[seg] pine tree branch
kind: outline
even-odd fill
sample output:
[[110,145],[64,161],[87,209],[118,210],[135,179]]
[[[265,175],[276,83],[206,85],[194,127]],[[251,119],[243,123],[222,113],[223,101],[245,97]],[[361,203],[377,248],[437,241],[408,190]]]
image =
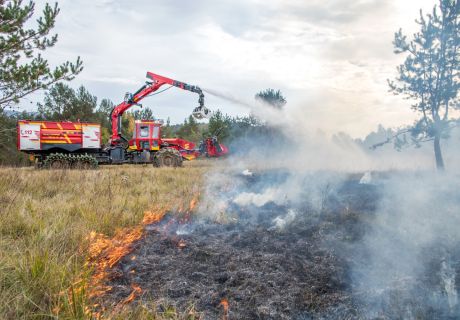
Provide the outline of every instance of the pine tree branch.
[[389,143],[398,137],[404,134],[411,132],[412,128],[408,129],[407,129],[400,131],[393,135],[389,137],[384,141],[377,143],[368,148],[374,150],[377,149],[377,148]]
[[65,79],[72,75],[73,74],[67,74],[69,75],[64,75],[51,81],[47,83],[28,90],[18,95],[17,95],[12,94],[5,98],[0,99],[0,106],[20,99],[30,94],[53,84],[60,81]]

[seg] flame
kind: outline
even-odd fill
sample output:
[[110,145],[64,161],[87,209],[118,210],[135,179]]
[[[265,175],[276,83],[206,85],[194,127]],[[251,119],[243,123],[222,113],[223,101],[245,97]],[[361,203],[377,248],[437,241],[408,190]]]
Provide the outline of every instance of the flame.
[[133,301],[136,297],[142,293],[142,290],[140,286],[136,284],[132,284],[132,289],[133,289],[130,295],[125,299],[121,302],[121,305],[124,305],[129,303]]
[[107,267],[111,268],[116,264],[127,254],[131,251],[131,244],[140,239],[143,235],[143,228],[138,227],[126,230],[119,230],[113,238],[111,239],[102,234],[92,234],[92,241],[89,248],[89,260],[91,261],[97,259],[98,265],[103,268]]
[[[159,222],[164,217],[167,210],[166,208],[156,208],[144,212],[143,220],[141,225],[134,227],[121,229],[117,231],[114,237],[110,238],[103,234],[94,232],[90,232],[87,238],[89,243],[87,259],[85,265],[86,269],[92,270],[91,278],[86,282],[79,279],[72,287],[73,292],[86,290],[88,298],[91,300],[104,294],[113,288],[107,284],[107,281],[118,276],[113,268],[126,256],[134,250],[134,245],[144,236],[145,226],[151,224]],[[120,303],[121,306],[129,303],[135,299],[143,290],[137,285],[133,284],[132,287],[133,290],[129,296]],[[104,308],[95,302],[86,312],[94,318],[99,319]],[[70,292],[68,292],[69,301],[72,301]],[[133,255],[130,259],[135,260],[137,256]],[[132,273],[136,272],[132,269]]]
[[143,225],[147,225],[159,222],[160,221],[161,221],[165,214],[167,210],[163,209],[164,210],[158,210],[146,211],[144,212]]
[[191,214],[194,210],[195,209],[199,199],[200,194],[198,193],[196,193],[192,199],[189,204],[189,208],[184,212],[183,206],[181,203],[179,210],[180,213],[184,213],[183,217],[179,220],[180,223],[184,223],[188,222],[191,218]]
[[193,211],[196,206],[196,205],[198,202],[198,200],[199,194],[195,196],[190,202],[189,206],[189,210],[188,210],[189,212]]
[[187,245],[185,241],[186,240],[180,239],[178,243],[177,244],[178,248],[181,249],[185,248]]
[[[85,313],[95,319],[100,319],[104,311],[104,307],[97,303],[94,299],[112,290],[112,287],[107,284],[108,280],[115,278],[120,275],[113,268],[125,257],[132,252],[136,243],[145,235],[145,226],[157,223],[162,220],[169,208],[163,207],[155,207],[150,210],[145,211],[141,225],[135,227],[119,229],[112,238],[100,233],[94,232],[90,232],[87,238],[89,244],[87,252],[87,259],[85,264],[86,270],[92,270],[91,278],[87,281],[83,281],[83,277],[72,285],[73,293],[86,291],[87,297],[94,303],[85,309]],[[135,300],[142,292],[141,286],[133,284],[131,294],[115,306],[121,307]],[[199,194],[195,194],[189,205],[188,214],[192,212],[198,203]],[[228,319],[228,303],[225,298],[221,303],[224,308],[225,315],[224,319]],[[177,244],[179,249],[184,249],[187,245],[185,241],[181,239]],[[73,305],[70,290],[67,290],[68,299]],[[137,258],[134,254],[129,260],[133,261]],[[182,204],[179,209],[180,213],[184,211]],[[135,273],[134,269],[129,273]]]
[[135,228],[119,230],[113,238],[111,239],[104,235],[93,232],[90,233],[89,238],[90,243],[89,248],[89,253],[86,265],[94,270],[87,289],[89,298],[93,298],[101,295],[111,290],[112,288],[105,284],[105,280],[111,277],[110,269],[112,269],[119,261],[133,250],[133,244],[142,238],[143,234],[143,227],[135,227]]
[[219,306],[220,304],[223,308],[223,312],[224,312],[222,319],[224,320],[228,320],[229,318],[229,304],[227,299],[225,298],[223,298],[220,303]]
[[[89,249],[89,253],[86,265],[94,268],[92,279],[90,286],[90,288],[104,289],[94,291],[90,294],[90,298],[99,295],[110,290],[112,288],[100,286],[104,279],[108,278],[109,272],[119,261],[133,250],[133,244],[142,238],[144,234],[144,226],[139,226],[130,229],[123,229],[118,231],[115,236],[111,239],[104,235],[93,232],[90,233],[88,239],[90,243]],[[160,211],[148,211],[144,212],[143,225],[146,225],[158,222],[164,217],[166,210]],[[130,260],[136,260],[135,255]]]
[[188,214],[192,212],[195,208],[198,202],[200,194],[199,193],[195,193],[189,204],[188,209],[185,209],[183,203],[180,203],[178,208],[177,211],[179,213],[184,213]]

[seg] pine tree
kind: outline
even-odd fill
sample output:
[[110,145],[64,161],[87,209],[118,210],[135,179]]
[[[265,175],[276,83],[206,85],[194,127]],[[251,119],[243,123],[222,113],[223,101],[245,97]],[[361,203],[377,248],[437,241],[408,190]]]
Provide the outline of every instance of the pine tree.
[[169,117],[168,117],[165,125],[163,125],[161,131],[162,137],[169,138],[175,137],[173,136],[175,135],[174,132],[172,125],[171,127],[171,122]]
[[276,108],[281,109],[286,103],[287,102],[285,98],[282,94],[280,90],[275,90],[270,88],[265,90],[261,91],[255,95],[256,100],[258,100]]
[[151,109],[147,107],[144,108],[140,110],[137,110],[133,112],[133,115],[136,120],[155,120],[155,118]]
[[71,87],[63,83],[57,83],[50,88],[45,94],[43,103],[37,103],[39,113],[42,118],[48,120],[70,120],[72,104],[76,101],[75,91]]
[[49,35],[55,24],[55,20],[59,12],[58,4],[52,6],[46,4],[41,16],[36,20],[37,24],[35,29],[29,27],[35,10],[35,3],[31,1],[24,5],[22,0],[0,0],[0,111],[17,103],[22,98],[35,91],[46,88],[50,85],[61,80],[70,80],[82,71],[82,62],[79,57],[74,63],[67,61],[54,68],[49,67],[47,60],[42,57],[41,52],[55,45],[57,41],[57,34]]
[[98,121],[100,118],[96,115],[97,101],[97,97],[93,95],[83,86],[79,87],[76,91],[67,85],[62,83],[57,83],[51,87],[49,91],[45,93],[44,101],[43,104],[38,103],[38,109],[42,118],[49,120],[61,120],[75,121],[79,120],[83,122]]
[[229,137],[232,124],[231,118],[227,115],[225,115],[219,110],[213,113],[213,114],[209,120],[207,136],[215,136],[219,138],[219,140],[224,141]]
[[390,89],[396,94],[402,94],[413,102],[412,107],[415,111],[420,113],[421,117],[410,130],[412,134],[412,141],[415,145],[423,141],[433,141],[436,164],[437,168],[441,170],[445,167],[441,150],[440,140],[448,134],[450,127],[450,118],[451,110],[460,108],[458,94],[460,87],[459,71],[460,47],[460,21],[459,17],[460,5],[460,0],[440,0],[439,7],[435,6],[431,14],[425,16],[420,10],[420,18],[416,22],[420,27],[420,31],[416,33],[410,42],[400,29],[395,35],[394,45],[396,54],[407,54],[405,62],[397,68],[399,75],[396,81],[389,81]]

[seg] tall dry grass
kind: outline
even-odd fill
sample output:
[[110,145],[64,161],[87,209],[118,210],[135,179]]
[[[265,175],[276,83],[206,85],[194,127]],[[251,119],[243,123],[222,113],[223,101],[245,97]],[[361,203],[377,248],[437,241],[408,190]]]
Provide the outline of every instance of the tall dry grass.
[[[82,171],[72,170],[37,170],[30,168],[0,168],[0,319],[87,319],[85,293],[74,289],[73,284],[75,280],[90,271],[83,268],[86,256],[87,238],[91,231],[111,236],[120,228],[139,224],[142,220],[144,212],[153,206],[186,207],[201,189],[203,173],[209,169],[211,163],[199,161],[188,163],[182,168],[153,168],[149,166],[120,166],[102,167],[97,170]],[[74,303],[69,303],[69,295],[73,297]]]

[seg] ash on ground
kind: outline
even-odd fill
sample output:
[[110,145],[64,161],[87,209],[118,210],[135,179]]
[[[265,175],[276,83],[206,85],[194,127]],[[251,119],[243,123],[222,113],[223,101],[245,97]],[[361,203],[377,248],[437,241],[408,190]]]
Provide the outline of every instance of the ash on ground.
[[[449,280],[454,288],[459,265],[452,267],[444,262],[432,263],[432,269],[428,270],[407,289],[391,288],[384,293],[358,290],[351,279],[356,265],[367,263],[366,250],[361,248],[361,241],[372,223],[382,186],[359,183],[361,176],[348,177],[324,194],[320,208],[301,201],[297,203],[269,201],[259,206],[240,206],[234,203],[225,208],[229,214],[218,222],[212,219],[197,219],[180,224],[173,214],[167,215],[160,223],[149,226],[146,236],[138,245],[137,249],[115,266],[117,275],[109,284],[114,288],[104,298],[104,304],[115,304],[130,295],[133,284],[139,285],[143,292],[136,302],[155,301],[158,312],[173,306],[181,313],[192,308],[200,313],[203,319],[383,319],[408,318],[429,319],[436,315],[443,319],[449,317],[441,307],[425,303],[426,293],[437,290],[442,295],[439,285],[447,270],[455,278]],[[260,176],[251,176],[237,187],[252,192],[260,187]],[[370,313],[374,308],[365,303],[382,303],[375,313]],[[224,300],[228,302],[227,312],[222,304]],[[284,176],[279,175],[273,181],[279,182]],[[415,289],[423,289],[419,295],[413,293]],[[376,296],[375,301],[366,298]]]

